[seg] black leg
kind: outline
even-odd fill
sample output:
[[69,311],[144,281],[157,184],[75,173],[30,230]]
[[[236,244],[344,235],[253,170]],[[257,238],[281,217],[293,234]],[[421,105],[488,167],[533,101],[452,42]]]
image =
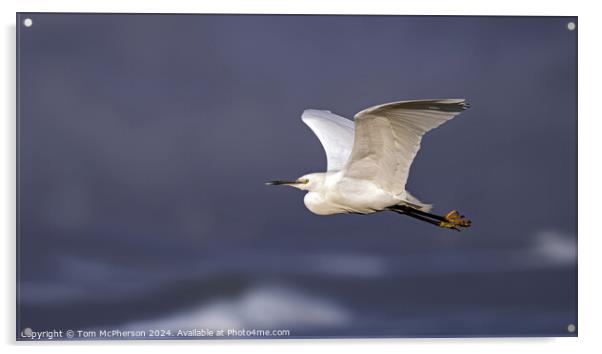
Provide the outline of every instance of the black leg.
[[404,207],[410,209],[412,213],[428,217],[433,218],[440,221],[446,221],[446,219],[442,216],[426,212],[416,209],[408,207]]
[[466,225],[459,224],[457,225],[448,221],[443,217],[438,215],[425,212],[416,209],[405,205],[396,205],[388,208],[390,210],[402,214],[407,215],[414,218],[437,226],[452,229],[457,231],[461,231],[455,226],[460,226],[465,227],[470,226],[470,222]]
[[390,208],[390,210],[396,212],[400,214],[406,215],[419,220],[438,226],[439,226],[440,222],[435,220],[430,219],[427,217],[413,213],[413,210],[410,210],[410,208],[405,208],[405,206],[402,210],[402,208]]

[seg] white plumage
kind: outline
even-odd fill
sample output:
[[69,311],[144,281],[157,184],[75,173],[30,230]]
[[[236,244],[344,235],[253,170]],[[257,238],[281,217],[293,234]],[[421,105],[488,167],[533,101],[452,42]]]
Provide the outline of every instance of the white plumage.
[[373,106],[356,114],[353,121],[324,110],[307,109],[303,112],[302,119],[312,130],[323,145],[327,158],[327,172],[304,175],[295,181],[276,181],[268,183],[289,185],[308,192],[304,198],[305,204],[309,210],[317,214],[326,215],[341,213],[371,213],[403,205],[425,212],[430,210],[430,205],[422,203],[405,190],[411,164],[420,148],[421,141],[424,134],[456,116],[469,106],[464,99],[441,99],[436,100],[402,101]]
[[309,126],[319,139],[326,153],[327,159],[327,171],[339,171],[343,168],[348,159],[353,147],[354,135],[354,123],[347,119],[332,113],[329,111],[309,109],[303,112],[302,117],[303,122]]

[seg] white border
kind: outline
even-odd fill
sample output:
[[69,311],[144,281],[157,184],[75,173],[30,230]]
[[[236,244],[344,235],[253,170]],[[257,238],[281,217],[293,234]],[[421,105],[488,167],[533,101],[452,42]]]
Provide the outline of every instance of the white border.
[[[179,0],[126,2],[122,0],[33,1],[1,1],[2,35],[2,92],[0,96],[3,115],[1,121],[0,165],[3,169],[0,193],[3,249],[2,290],[0,294],[4,317],[0,322],[1,344],[9,351],[43,351],[63,353],[80,352],[103,353],[116,347],[144,347],[145,352],[162,353],[173,345],[178,351],[195,352],[209,349],[213,352],[229,352],[240,349],[250,353],[283,352],[305,352],[319,349],[361,353],[366,351],[422,353],[438,351],[448,353],[515,353],[519,352],[574,353],[593,351],[600,343],[601,288],[599,278],[601,241],[600,226],[602,219],[598,214],[602,176],[600,165],[602,148],[598,137],[601,125],[599,92],[601,80],[600,69],[600,14],[593,1],[551,1],[501,0],[497,1],[443,0],[386,1],[322,0],[286,1],[268,0],[258,1],[233,0],[201,2]],[[250,13],[369,14],[498,15],[545,15],[578,16],[579,46],[579,295],[579,338],[450,339],[268,340],[138,342],[56,343],[14,343],[15,303],[15,41],[15,15],[16,11],[49,12],[135,12]]]

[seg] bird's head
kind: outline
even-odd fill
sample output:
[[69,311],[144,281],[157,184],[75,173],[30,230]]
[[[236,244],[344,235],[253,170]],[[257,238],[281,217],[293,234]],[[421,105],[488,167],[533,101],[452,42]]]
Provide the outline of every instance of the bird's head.
[[307,174],[300,177],[293,181],[281,180],[271,181],[266,183],[266,185],[282,185],[294,187],[301,190],[311,191],[317,189],[323,184],[324,180],[324,173],[313,173],[311,174]]

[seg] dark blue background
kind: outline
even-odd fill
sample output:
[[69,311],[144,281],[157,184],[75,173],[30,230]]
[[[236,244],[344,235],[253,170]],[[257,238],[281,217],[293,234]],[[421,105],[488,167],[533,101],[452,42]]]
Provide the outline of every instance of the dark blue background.
[[[566,326],[577,321],[576,66],[577,32],[567,30],[568,17],[459,17],[20,14],[33,19],[32,28],[18,27],[18,329],[241,328],[289,329],[293,336],[444,336],[569,335]],[[396,100],[467,97],[473,108],[428,134],[410,172],[408,190],[441,213],[456,208],[471,218],[475,226],[459,234],[394,214],[317,216],[305,209],[300,191],[264,186],[265,181],[325,170],[323,147],[299,118],[305,108],[327,109],[347,117],[368,106]]]

